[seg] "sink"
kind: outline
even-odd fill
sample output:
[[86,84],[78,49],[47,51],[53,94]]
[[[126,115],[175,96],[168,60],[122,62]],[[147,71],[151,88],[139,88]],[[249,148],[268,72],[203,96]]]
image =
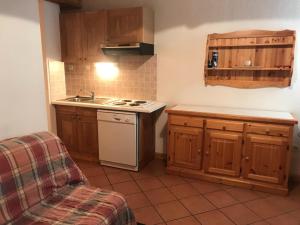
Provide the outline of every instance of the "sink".
[[65,99],[65,101],[76,102],[82,102],[92,100],[92,98],[90,97],[76,96],[74,97],[73,97]]
[[111,101],[113,99],[109,98],[96,98],[94,99],[91,97],[75,96],[77,97],[72,97],[65,99],[64,100],[64,101],[75,102],[85,103],[94,104],[105,104]]
[[109,98],[97,98],[95,99],[91,99],[83,101],[86,103],[99,104],[106,104],[111,101],[113,100]]

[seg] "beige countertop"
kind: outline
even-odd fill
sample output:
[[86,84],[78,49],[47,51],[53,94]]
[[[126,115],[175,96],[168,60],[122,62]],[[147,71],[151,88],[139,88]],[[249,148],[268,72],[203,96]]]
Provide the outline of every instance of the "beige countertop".
[[129,106],[119,106],[103,104],[88,103],[76,102],[70,102],[63,100],[56,100],[51,102],[53,103],[51,104],[56,105],[75,106],[80,107],[84,107],[102,109],[112,110],[123,111],[137,112],[144,113],[151,113],[160,109],[166,106],[166,104],[164,103],[153,101],[149,101],[149,103],[144,106],[131,107]]
[[274,122],[284,122],[297,124],[297,120],[293,117],[292,113],[275,111],[259,110],[247,109],[235,108],[221,107],[207,106],[185,105],[178,105],[168,109],[167,112],[170,113],[175,113],[184,112],[188,114],[195,114],[204,116],[208,116],[213,114],[216,117],[220,116],[221,117],[226,117],[235,119],[240,118],[252,120],[271,120]]

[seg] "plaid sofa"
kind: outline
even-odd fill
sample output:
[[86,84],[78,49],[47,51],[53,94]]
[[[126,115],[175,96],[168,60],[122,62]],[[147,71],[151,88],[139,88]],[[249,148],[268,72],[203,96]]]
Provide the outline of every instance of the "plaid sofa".
[[47,131],[26,136],[5,140],[0,143],[0,224],[25,225],[33,224],[44,225],[56,224],[59,225],[71,224],[76,225],[98,225],[102,224],[131,225],[136,224],[134,217],[125,200],[121,194],[88,186],[86,178],[70,157],[60,139]]

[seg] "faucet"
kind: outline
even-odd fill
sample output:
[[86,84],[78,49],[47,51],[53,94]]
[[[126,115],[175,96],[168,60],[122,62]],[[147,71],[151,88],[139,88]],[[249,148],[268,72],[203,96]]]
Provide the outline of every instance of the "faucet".
[[91,93],[91,96],[92,100],[95,100],[95,92],[93,91],[89,92]]

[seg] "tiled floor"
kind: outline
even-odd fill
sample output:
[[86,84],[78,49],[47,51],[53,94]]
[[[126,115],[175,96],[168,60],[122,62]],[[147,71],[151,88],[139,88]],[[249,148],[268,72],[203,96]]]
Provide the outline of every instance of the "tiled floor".
[[242,189],[175,176],[166,175],[164,161],[155,160],[139,173],[126,171],[108,167],[103,167],[97,164],[79,161],[78,165],[87,176],[91,184],[98,187],[117,191],[125,195],[130,206],[134,211],[137,221],[149,225],[153,224],[178,225],[244,225],[248,224],[259,225],[266,225],[270,224],[279,225],[300,225],[300,185],[295,187],[288,197],[281,197],[259,192]]

